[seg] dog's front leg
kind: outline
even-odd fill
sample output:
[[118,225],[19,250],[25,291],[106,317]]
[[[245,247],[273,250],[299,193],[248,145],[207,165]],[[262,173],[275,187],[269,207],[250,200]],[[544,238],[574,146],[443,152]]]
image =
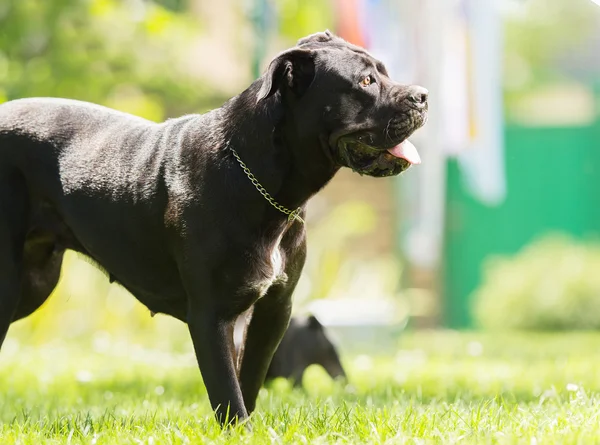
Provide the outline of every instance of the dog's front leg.
[[291,296],[294,285],[286,289],[278,289],[270,290],[265,296],[255,303],[252,317],[248,327],[245,348],[240,373],[240,382],[246,408],[250,414],[254,409],[259,391],[263,384],[273,356],[288,326],[291,314],[292,304]]
[[248,415],[243,400],[234,364],[234,358],[232,354],[232,321],[224,319],[205,307],[198,307],[191,303],[188,313],[187,321],[199,365],[212,407],[215,412],[217,419],[222,425],[226,423],[234,423],[246,419]]

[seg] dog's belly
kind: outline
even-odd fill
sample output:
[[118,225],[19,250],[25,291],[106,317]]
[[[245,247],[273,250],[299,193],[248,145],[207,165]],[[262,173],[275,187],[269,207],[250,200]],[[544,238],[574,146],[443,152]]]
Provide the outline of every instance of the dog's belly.
[[92,259],[113,280],[122,285],[153,312],[165,313],[184,320],[187,306],[186,299],[175,262],[168,251],[164,232],[161,228],[159,218],[141,205],[128,205],[124,208],[115,208],[115,204],[99,198],[89,198],[81,199],[77,195],[37,197],[32,203],[35,211],[29,233],[36,233],[38,238],[51,238],[59,250],[70,249],[81,253]]
[[69,226],[84,249],[83,253],[88,255],[107,271],[113,280],[121,284],[153,312],[166,313],[180,318],[185,317],[186,299],[176,264],[168,250],[164,234],[151,222],[150,218],[130,212],[129,217],[138,224],[126,224],[118,218],[116,223],[111,223],[101,211],[90,211],[84,215],[78,214],[75,222]]
[[134,297],[148,308],[152,317],[157,313],[169,315],[183,322],[187,322],[187,309],[188,307],[187,300],[182,288],[180,293],[173,289],[169,292],[157,294],[156,292],[150,291],[144,288],[139,288],[121,283]]

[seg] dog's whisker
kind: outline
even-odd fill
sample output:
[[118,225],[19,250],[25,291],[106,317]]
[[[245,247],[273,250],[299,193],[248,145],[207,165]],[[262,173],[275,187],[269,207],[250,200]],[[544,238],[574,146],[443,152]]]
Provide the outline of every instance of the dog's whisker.
[[388,138],[391,142],[392,140],[392,139],[389,135],[389,129],[392,122],[392,118],[389,119],[384,131],[385,139],[387,140]]

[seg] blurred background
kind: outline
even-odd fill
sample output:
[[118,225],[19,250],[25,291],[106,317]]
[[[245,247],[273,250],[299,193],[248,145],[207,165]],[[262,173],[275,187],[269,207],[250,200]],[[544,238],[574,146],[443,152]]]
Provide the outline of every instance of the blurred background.
[[[412,139],[424,161],[398,178],[372,179],[343,170],[308,206],[309,253],[305,273],[295,295],[295,312],[314,312],[331,329],[346,330],[345,338],[374,339],[368,332],[388,332],[392,340],[402,329],[600,329],[600,188],[600,6],[589,0],[132,0],[0,0],[0,102],[30,96],[56,96],[91,101],[158,121],[187,113],[200,113],[218,106],[251,84],[277,52],[293,45],[301,37],[327,28],[352,42],[365,47],[384,62],[395,81],[421,84],[430,90],[430,120]],[[21,343],[33,344],[84,338],[100,349],[120,341],[190,349],[185,326],[164,316],[150,317],[150,312],[81,257],[69,252],[59,287],[41,311],[13,326],[4,348],[15,351]]]

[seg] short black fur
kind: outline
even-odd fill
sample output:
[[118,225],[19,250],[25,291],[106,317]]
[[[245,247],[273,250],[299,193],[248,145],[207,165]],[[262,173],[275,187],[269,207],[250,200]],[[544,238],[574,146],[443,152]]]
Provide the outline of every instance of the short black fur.
[[[405,139],[426,120],[426,104],[409,100],[418,87],[404,86],[389,80],[382,64],[364,51],[327,32],[303,38],[298,45],[275,58],[263,76],[218,109],[202,115],[190,115],[157,123],[95,105],[71,100],[44,98],[20,99],[0,105],[0,347],[11,323],[32,313],[48,298],[58,281],[64,250],[71,249],[89,257],[154,313],[166,313],[187,323],[211,403],[222,423],[228,410],[231,419],[244,420],[252,410],[273,354],[289,322],[292,295],[306,257],[305,228],[300,222],[289,223],[286,216],[270,205],[252,185],[229,150],[234,148],[261,183],[279,203],[291,209],[304,206],[309,198],[321,189],[343,165],[373,176],[397,174],[408,166],[401,160],[391,159],[386,150]],[[232,340],[232,327],[237,316],[252,311],[243,358],[236,360]],[[376,83],[364,89],[358,82],[369,73]]]

